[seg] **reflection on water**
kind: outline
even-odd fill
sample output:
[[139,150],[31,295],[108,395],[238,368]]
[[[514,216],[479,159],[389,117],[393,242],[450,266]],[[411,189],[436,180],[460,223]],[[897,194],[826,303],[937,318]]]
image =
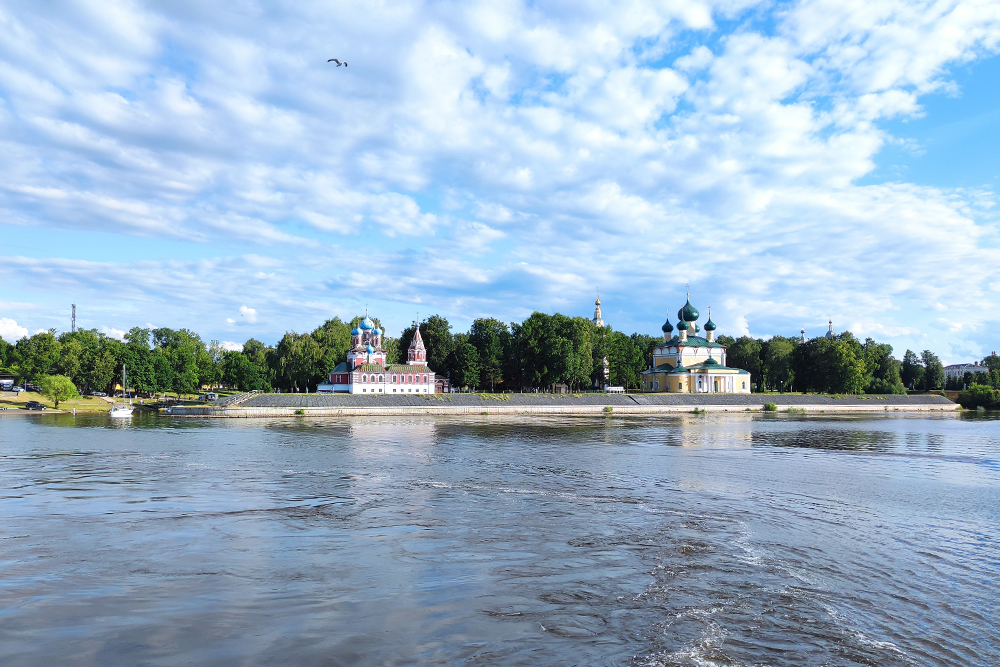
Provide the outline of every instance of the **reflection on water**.
[[992,665],[1000,663],[1000,621],[997,610],[1000,421],[985,417],[692,415],[655,419],[465,419],[383,418],[343,420],[171,420],[144,415],[116,425],[103,415],[0,418],[0,665],[266,664],[735,665]]

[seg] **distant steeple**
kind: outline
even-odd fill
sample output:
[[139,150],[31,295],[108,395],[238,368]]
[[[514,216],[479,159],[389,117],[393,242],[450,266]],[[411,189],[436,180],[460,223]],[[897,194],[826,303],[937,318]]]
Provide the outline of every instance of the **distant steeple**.
[[829,322],[829,326],[828,331],[826,335],[826,338],[830,339],[834,339],[834,335],[832,323],[832,319],[830,319]]
[[415,321],[413,322],[414,332],[413,337],[409,346],[407,356],[407,363],[410,365],[427,366],[426,353],[426,349],[421,336],[418,323]]
[[803,327],[800,332],[801,334],[801,343],[805,343],[806,341],[805,330]]
[[599,288],[597,294],[597,298],[595,302],[595,310],[593,318],[593,322],[596,327],[604,327],[605,324],[602,318],[601,305],[601,301],[599,295]]

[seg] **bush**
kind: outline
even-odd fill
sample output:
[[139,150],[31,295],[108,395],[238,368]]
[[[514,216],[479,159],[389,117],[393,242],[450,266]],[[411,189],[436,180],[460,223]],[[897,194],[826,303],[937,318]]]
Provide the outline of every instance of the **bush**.
[[963,408],[972,410],[981,408],[986,409],[994,409],[1000,407],[1000,392],[987,385],[980,385],[974,383],[966,390],[959,392],[958,397],[958,401]]
[[767,412],[777,412],[777,405],[772,402],[768,402],[763,405],[763,410]]
[[877,378],[872,381],[866,389],[864,393],[871,394],[905,394],[905,390],[902,383],[893,384],[886,380],[881,378]]

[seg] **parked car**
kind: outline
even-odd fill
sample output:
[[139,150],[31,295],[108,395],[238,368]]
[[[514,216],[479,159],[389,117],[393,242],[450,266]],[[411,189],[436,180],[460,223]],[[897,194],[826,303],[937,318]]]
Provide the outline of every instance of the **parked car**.
[[37,401],[28,401],[25,407],[29,410],[39,410],[43,411],[46,410],[46,406],[42,404]]
[[105,397],[108,395],[104,392],[98,391],[92,391],[91,390],[90,395],[96,397]]
[[20,386],[14,386],[11,391],[18,392],[22,392],[26,391],[24,387]]

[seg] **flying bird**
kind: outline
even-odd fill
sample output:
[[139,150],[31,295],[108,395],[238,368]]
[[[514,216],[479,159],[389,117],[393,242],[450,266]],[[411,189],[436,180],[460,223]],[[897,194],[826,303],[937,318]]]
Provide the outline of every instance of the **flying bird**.
[[334,58],[335,59],[330,59],[326,62],[333,62],[337,63],[337,67],[339,67],[342,65],[346,67],[348,64],[346,61],[342,62],[338,59]]

